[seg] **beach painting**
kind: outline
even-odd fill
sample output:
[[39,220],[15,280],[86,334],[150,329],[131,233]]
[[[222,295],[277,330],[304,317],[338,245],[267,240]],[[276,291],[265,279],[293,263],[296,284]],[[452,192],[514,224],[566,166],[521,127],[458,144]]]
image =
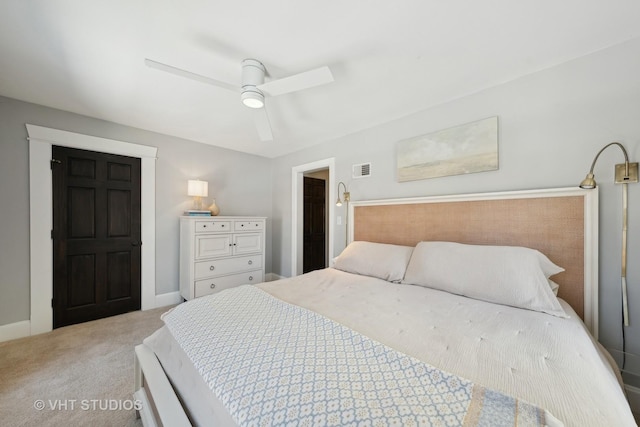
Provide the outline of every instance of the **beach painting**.
[[397,180],[402,182],[447,176],[498,170],[498,116],[489,118],[424,135],[400,141],[397,146]]

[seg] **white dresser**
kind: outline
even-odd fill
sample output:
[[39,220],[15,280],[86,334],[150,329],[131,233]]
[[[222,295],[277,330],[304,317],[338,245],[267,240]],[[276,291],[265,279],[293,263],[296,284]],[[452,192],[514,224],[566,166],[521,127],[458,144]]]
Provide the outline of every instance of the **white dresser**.
[[263,282],[265,274],[265,217],[242,217],[230,216],[200,217],[182,216],[180,220],[180,292],[182,297],[188,300],[221,291],[225,289],[244,284],[254,284]]

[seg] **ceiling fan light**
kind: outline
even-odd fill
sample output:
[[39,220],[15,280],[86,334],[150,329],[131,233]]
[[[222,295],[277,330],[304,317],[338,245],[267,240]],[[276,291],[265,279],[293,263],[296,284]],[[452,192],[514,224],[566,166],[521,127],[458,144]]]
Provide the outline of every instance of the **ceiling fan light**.
[[243,101],[244,105],[250,108],[258,109],[263,107],[264,103],[260,99],[246,98],[248,99],[243,99]]
[[242,103],[247,107],[256,109],[264,107],[264,95],[256,90],[246,90],[242,92],[241,97]]

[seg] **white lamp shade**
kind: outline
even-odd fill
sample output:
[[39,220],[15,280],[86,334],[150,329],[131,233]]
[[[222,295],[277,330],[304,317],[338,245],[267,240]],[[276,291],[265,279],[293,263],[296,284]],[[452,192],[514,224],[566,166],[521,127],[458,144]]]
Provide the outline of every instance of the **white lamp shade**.
[[204,197],[208,197],[208,182],[199,180],[188,180],[188,196]]

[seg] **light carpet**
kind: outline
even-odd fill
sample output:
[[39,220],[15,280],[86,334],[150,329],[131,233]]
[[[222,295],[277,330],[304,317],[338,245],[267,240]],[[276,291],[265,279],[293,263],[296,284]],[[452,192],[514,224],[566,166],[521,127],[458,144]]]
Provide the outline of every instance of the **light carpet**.
[[134,390],[134,347],[162,325],[160,315],[171,308],[165,307],[143,312],[139,311],[76,325],[60,328],[48,333],[0,343],[0,426],[141,426],[140,420],[136,419],[132,394]]

